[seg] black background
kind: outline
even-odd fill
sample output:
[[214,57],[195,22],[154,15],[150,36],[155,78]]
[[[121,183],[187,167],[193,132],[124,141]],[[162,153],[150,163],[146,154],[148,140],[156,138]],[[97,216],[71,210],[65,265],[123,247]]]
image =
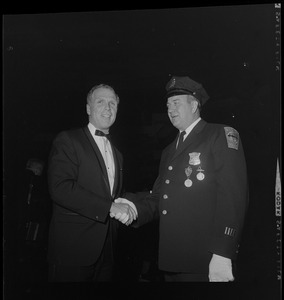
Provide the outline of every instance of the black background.
[[[42,234],[42,241],[39,246],[25,244],[22,227],[27,217],[27,207],[26,202],[28,186],[32,176],[26,169],[26,163],[31,158],[38,158],[45,162],[44,172],[35,185],[34,198],[38,205],[35,211],[44,223],[43,228],[47,227],[50,209],[45,174],[48,155],[52,140],[60,130],[87,125],[86,96],[93,85],[103,82],[112,85],[120,97],[120,103],[117,119],[111,130],[113,140],[124,155],[125,165],[125,188],[130,191],[150,190],[155,179],[161,151],[175,137],[176,131],[167,119],[165,98],[165,86],[172,75],[187,76],[202,83],[211,98],[202,110],[202,117],[209,122],[223,123],[235,127],[239,132],[244,145],[250,184],[250,202],[239,260],[240,281],[251,283],[277,283],[278,257],[276,247],[275,182],[277,158],[280,158],[280,71],[278,71],[279,52],[276,14],[280,11],[274,4],[242,5],[152,9],[30,14],[6,14],[3,18],[3,101],[4,225],[4,259],[7,291],[20,282],[24,283],[24,291],[32,283],[45,281],[45,270],[46,228]],[[35,264],[43,265],[42,269],[32,270],[30,276],[20,269],[29,269],[35,258],[34,252],[40,257]],[[135,238],[131,229],[122,229],[122,239]],[[278,289],[268,289],[271,300]],[[121,276],[126,281],[131,279]]]

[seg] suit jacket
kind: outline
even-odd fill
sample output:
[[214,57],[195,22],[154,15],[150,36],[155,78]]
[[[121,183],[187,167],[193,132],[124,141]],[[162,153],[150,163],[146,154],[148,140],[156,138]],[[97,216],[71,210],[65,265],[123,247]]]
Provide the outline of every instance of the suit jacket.
[[53,201],[53,212],[50,225],[48,257],[50,263],[54,263],[68,265],[90,265],[98,259],[105,241],[109,226],[112,226],[113,237],[115,241],[118,222],[109,218],[109,212],[113,199],[119,196],[122,188],[122,170],[123,158],[119,151],[112,145],[115,163],[115,181],[112,195],[111,195],[107,172],[102,155],[88,128],[83,128],[61,132],[54,140],[49,160],[48,175],[49,190]]
[[135,202],[138,212],[138,226],[144,224],[152,220],[158,211],[160,219],[159,256],[159,267],[163,270],[176,272],[199,273],[207,274],[209,263],[213,253],[235,260],[237,254],[248,201],[248,191],[246,165],[242,144],[237,131],[230,127],[219,124],[209,124],[202,119],[188,135],[180,149],[176,150],[177,139],[163,151],[160,163],[159,175],[154,185],[152,194],[142,201]]

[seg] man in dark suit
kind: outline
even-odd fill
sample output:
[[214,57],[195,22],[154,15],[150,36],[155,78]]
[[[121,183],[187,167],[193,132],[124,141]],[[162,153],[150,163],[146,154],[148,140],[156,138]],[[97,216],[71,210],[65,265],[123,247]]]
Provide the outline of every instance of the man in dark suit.
[[[123,199],[117,199],[116,202],[134,204],[138,212],[138,219],[132,226],[140,226],[151,221],[158,215],[160,219],[159,226],[159,268],[165,272],[165,281],[234,281],[232,263],[237,256],[245,214],[248,203],[248,190],[246,164],[242,144],[238,132],[232,127],[220,124],[210,124],[200,118],[200,110],[209,97],[202,85],[187,77],[181,77],[173,76],[166,86],[168,115],[171,122],[180,131],[175,140],[162,153],[159,170],[159,175],[155,182],[152,193],[142,200],[137,195],[129,194]],[[120,221],[125,220],[120,217],[116,217]]]
[[109,129],[115,121],[119,102],[119,98],[111,86],[103,84],[92,87],[87,96],[86,110],[89,117],[89,123],[86,127],[62,132],[55,138],[50,155],[48,174],[49,191],[53,201],[53,211],[50,225],[48,254],[49,268],[49,282],[111,281],[114,262],[113,253],[117,236],[118,222],[108,216],[111,214],[125,217],[132,221],[136,216],[132,208],[127,204],[112,202],[115,198],[121,195],[122,181],[123,159],[121,154],[108,139]]

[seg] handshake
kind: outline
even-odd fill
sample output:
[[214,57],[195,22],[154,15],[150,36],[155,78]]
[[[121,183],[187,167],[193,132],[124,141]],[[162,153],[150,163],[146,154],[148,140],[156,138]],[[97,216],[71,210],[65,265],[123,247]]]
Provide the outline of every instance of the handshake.
[[126,225],[130,225],[133,221],[137,219],[138,215],[137,210],[133,202],[130,201],[124,198],[116,198],[110,209],[110,217],[114,218]]

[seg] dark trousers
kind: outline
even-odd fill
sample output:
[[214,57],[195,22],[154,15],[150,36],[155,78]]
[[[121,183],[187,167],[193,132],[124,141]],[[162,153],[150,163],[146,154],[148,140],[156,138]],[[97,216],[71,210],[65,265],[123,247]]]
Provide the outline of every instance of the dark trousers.
[[73,266],[69,265],[49,264],[49,282],[108,282],[112,281],[114,261],[113,254],[112,235],[111,225],[101,254],[97,261],[93,264],[89,266]]
[[182,273],[168,272],[164,272],[164,276],[165,282],[209,282],[208,274],[198,274]]

